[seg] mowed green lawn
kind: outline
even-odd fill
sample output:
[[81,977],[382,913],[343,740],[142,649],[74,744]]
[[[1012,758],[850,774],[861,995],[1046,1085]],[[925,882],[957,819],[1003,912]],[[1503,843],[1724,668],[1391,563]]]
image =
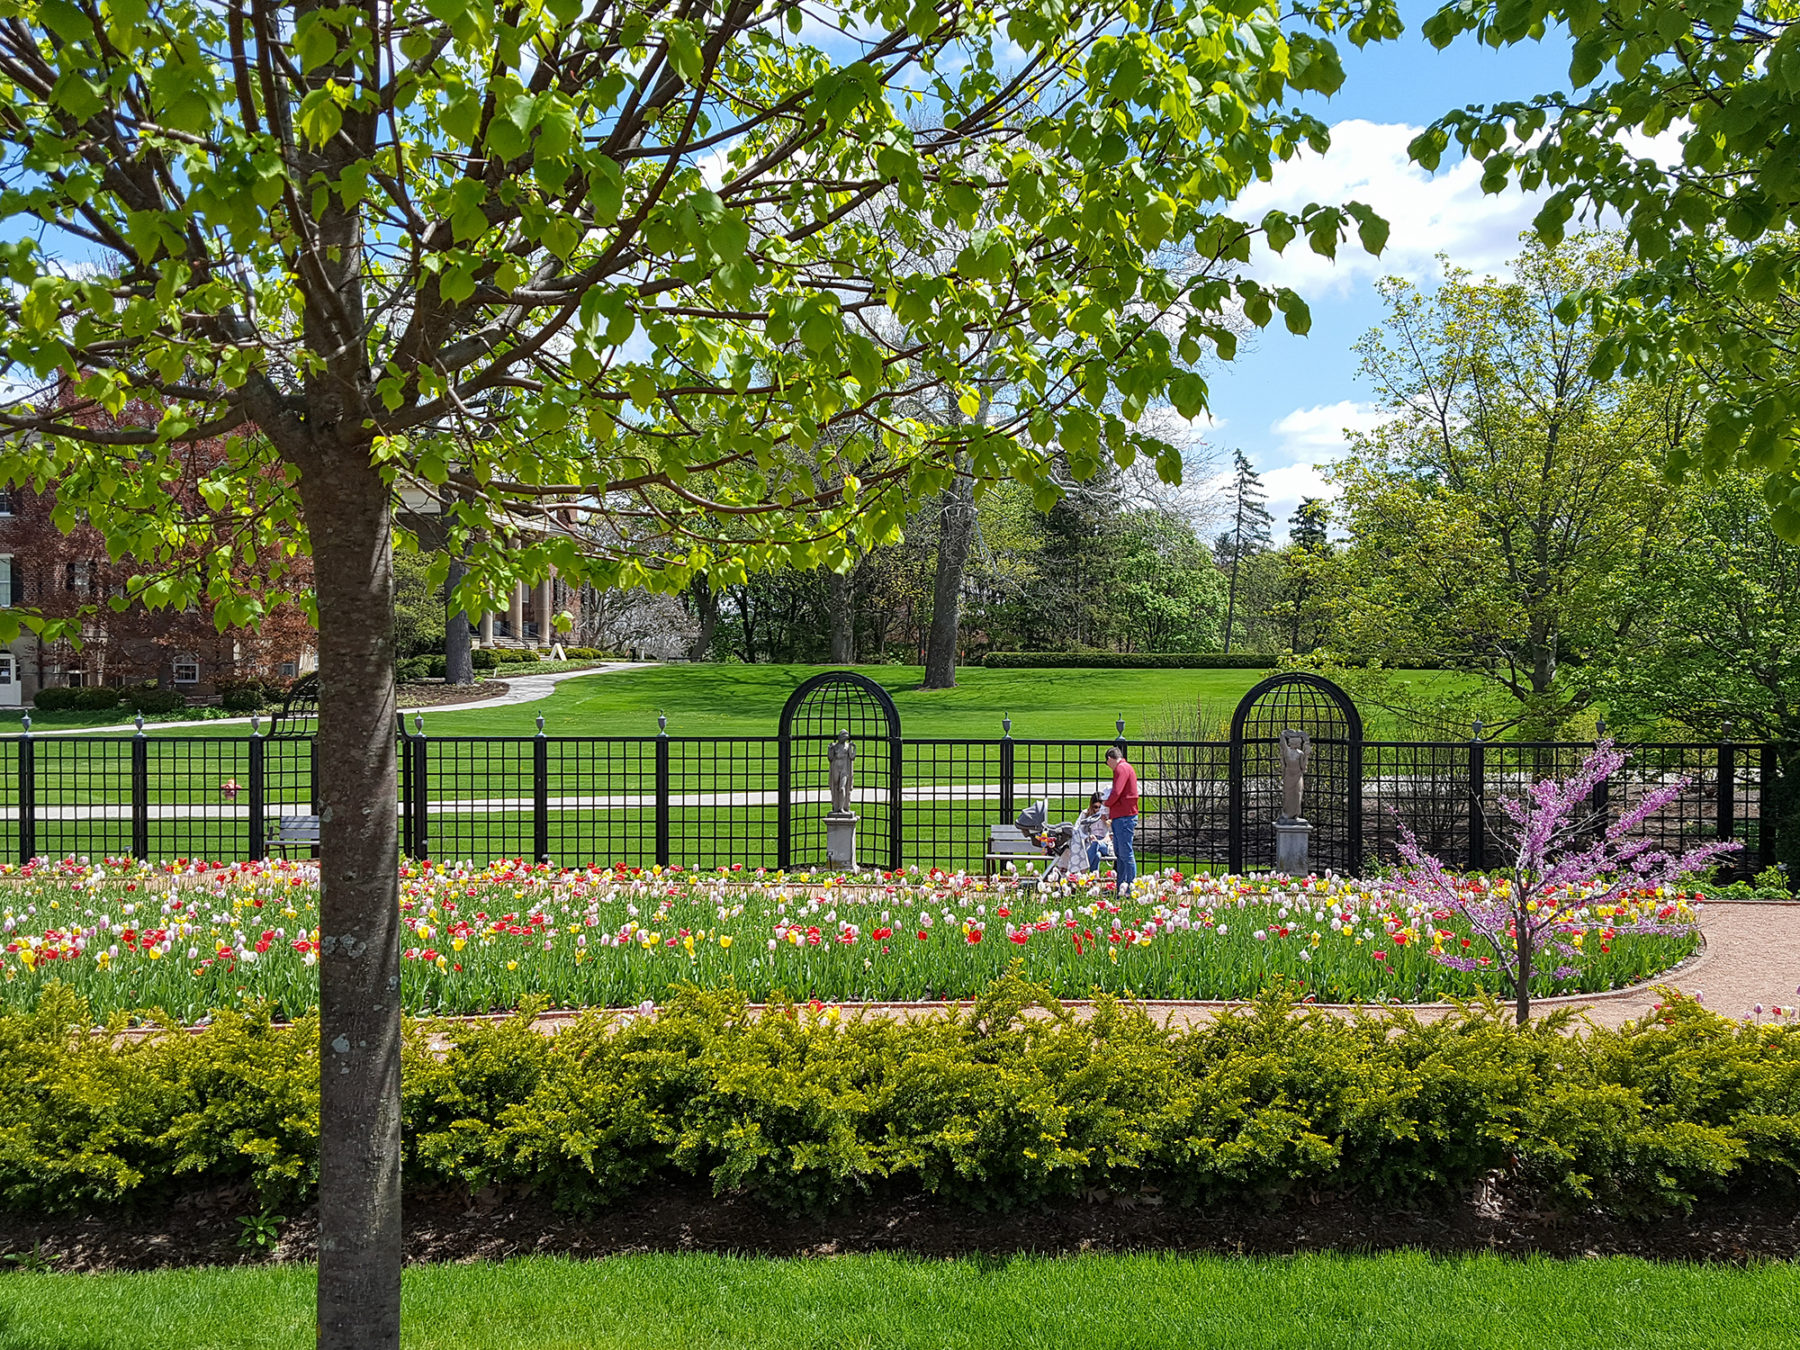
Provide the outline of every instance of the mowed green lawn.
[[[1002,718],[1011,716],[1014,738],[1111,740],[1122,716],[1128,738],[1144,739],[1176,731],[1178,718],[1190,736],[1199,710],[1203,725],[1213,729],[1227,722],[1240,697],[1270,672],[1246,670],[992,670],[976,666],[960,670],[955,690],[923,691],[921,667],[881,665],[854,668],[886,688],[897,704],[904,736],[997,739],[1002,733]],[[524,704],[470,711],[425,713],[425,729],[431,735],[532,735],[540,713],[550,735],[655,736],[659,712],[667,715],[670,736],[769,736],[777,732],[781,707],[799,683],[831,667],[797,665],[673,664],[577,677],[560,683],[549,697]],[[217,723],[183,728],[146,727],[151,736],[243,738],[249,731],[243,723]],[[34,734],[100,724],[105,718],[94,713],[47,713],[33,715]],[[1470,682],[1475,676],[1420,671],[1411,678],[1426,684]],[[1398,734],[1376,709],[1365,712],[1368,733],[1375,737]]]
[[[1014,672],[976,667],[959,671],[956,689],[925,692],[921,667],[883,665],[854,668],[883,686],[895,700],[905,736],[999,738],[1002,718],[1011,715],[1015,738],[1112,739],[1117,717],[1125,717],[1128,735],[1139,736],[1177,711],[1207,703],[1226,713],[1266,672],[1241,670],[1123,671],[1072,669]],[[426,714],[427,730],[438,735],[523,734],[535,730],[535,715],[543,713],[550,734],[655,736],[659,711],[667,715],[670,736],[772,735],[777,731],[781,709],[796,686],[831,667],[796,665],[666,665],[563,682],[550,698],[527,705],[462,713]]]
[[[536,1258],[500,1264],[416,1266],[405,1274],[403,1344],[410,1350],[1051,1350],[1647,1350],[1720,1350],[1793,1344],[1800,1327],[1800,1271],[1788,1263],[1737,1268],[1650,1264],[1632,1259],[1515,1261],[1491,1256],[1445,1259],[1401,1253],[1369,1257],[1322,1255],[1270,1260],[1139,1256],[938,1261],[869,1255],[805,1261],[701,1256],[641,1256],[589,1262]],[[297,1350],[314,1344],[310,1267],[199,1268],[130,1275],[11,1275],[0,1279],[0,1350]]]

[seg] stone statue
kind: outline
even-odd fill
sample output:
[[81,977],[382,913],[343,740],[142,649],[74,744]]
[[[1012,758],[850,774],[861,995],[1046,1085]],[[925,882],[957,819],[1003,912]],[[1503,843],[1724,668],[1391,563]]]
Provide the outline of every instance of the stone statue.
[[830,768],[829,781],[833,814],[841,815],[850,813],[853,790],[854,761],[857,753],[848,730],[839,731],[838,739],[827,749],[827,757]]
[[1301,806],[1304,778],[1311,747],[1310,735],[1302,730],[1285,729],[1279,739],[1279,750],[1282,768],[1283,790],[1283,807],[1277,823],[1287,824],[1301,820]]

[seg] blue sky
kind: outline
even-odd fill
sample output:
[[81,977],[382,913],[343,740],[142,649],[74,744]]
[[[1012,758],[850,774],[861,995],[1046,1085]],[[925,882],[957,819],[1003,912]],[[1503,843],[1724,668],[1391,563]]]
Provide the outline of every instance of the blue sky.
[[1375,417],[1369,388],[1359,377],[1353,344],[1383,316],[1373,282],[1391,273],[1428,283],[1437,273],[1436,253],[1478,273],[1501,271],[1537,207],[1516,190],[1493,198],[1480,193],[1476,164],[1449,160],[1433,176],[1407,163],[1404,147],[1416,132],[1450,108],[1505,100],[1565,87],[1569,46],[1560,35],[1498,52],[1465,39],[1438,53],[1417,33],[1435,5],[1402,3],[1409,32],[1398,40],[1358,52],[1344,45],[1345,85],[1333,100],[1319,100],[1311,109],[1334,128],[1331,152],[1283,165],[1270,184],[1256,186],[1234,210],[1252,220],[1271,207],[1356,199],[1384,214],[1393,229],[1388,249],[1379,260],[1349,250],[1335,264],[1302,253],[1302,241],[1256,267],[1256,276],[1292,286],[1306,296],[1314,318],[1309,336],[1295,339],[1277,325],[1262,332],[1236,362],[1209,373],[1215,427],[1207,434],[1212,450],[1223,458],[1240,447],[1264,476],[1278,533],[1301,496],[1322,493],[1317,467],[1342,449],[1345,425],[1368,425]]

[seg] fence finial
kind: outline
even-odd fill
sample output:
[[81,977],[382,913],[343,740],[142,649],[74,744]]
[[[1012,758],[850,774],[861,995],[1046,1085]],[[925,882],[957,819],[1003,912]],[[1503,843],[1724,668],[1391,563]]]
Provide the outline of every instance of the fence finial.
[[253,713],[252,718],[252,732],[253,736],[261,736],[260,719],[260,713]]
[[144,734],[145,721],[144,714],[140,711],[135,718],[136,731],[140,737]]
[[1477,718],[1472,722],[1473,740],[1477,742],[1481,741],[1483,736],[1484,724],[1483,719]]
[[418,735],[423,735],[423,717],[422,713],[415,713],[415,733]]
[[541,737],[545,735],[545,720],[543,714],[539,713],[536,717],[537,734]]
[[1596,733],[1597,739],[1604,739],[1606,736],[1606,723],[1604,715],[1598,715],[1596,722]]
[[22,735],[30,736],[31,724],[31,719],[29,713],[25,713],[22,717]]
[[1121,714],[1116,720],[1116,727],[1118,735],[1122,737],[1125,731],[1125,720]]
[[1002,720],[1003,734],[1010,736],[1011,725],[1012,725],[1010,715],[1005,715]]
[[666,734],[667,718],[665,714],[659,711],[657,719],[659,730],[659,734]]

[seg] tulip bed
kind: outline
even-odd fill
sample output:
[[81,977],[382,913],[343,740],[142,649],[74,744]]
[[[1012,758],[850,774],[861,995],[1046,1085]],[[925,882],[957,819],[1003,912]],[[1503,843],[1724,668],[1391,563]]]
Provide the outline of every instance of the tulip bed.
[[[1393,883],[1152,874],[1123,896],[1100,882],[1040,887],[918,870],[869,878],[595,867],[568,870],[504,860],[489,865],[416,863],[403,868],[400,900],[409,935],[402,961],[404,1006],[414,1013],[478,1013],[544,1002],[557,1007],[630,1007],[663,1001],[673,987],[734,988],[753,998],[889,1001],[971,997],[1013,967],[1063,999],[1109,993],[1159,999],[1249,998],[1278,983],[1320,1002],[1428,1001],[1504,990],[1485,944],[1453,910],[1411,904]],[[318,886],[315,867],[296,862],[148,864],[70,859],[7,869],[0,880],[0,1007],[28,1010],[52,981],[73,987],[99,1013],[150,1011],[191,1022],[218,1008],[265,1002],[292,1018],[317,1003]],[[1603,991],[1652,978],[1695,950],[1697,896],[1655,893],[1592,911],[1577,893],[1544,899],[1563,908],[1557,965],[1536,977],[1537,994]]]

